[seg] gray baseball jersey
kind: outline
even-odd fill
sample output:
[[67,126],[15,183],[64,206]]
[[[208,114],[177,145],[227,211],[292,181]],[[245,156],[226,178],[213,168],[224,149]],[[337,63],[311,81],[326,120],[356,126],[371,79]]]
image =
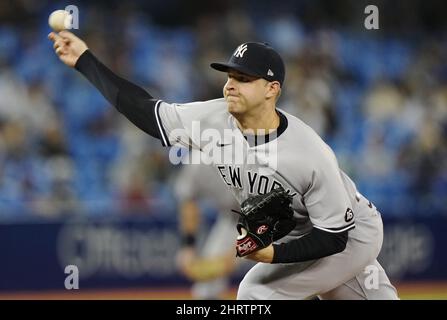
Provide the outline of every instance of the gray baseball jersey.
[[[200,150],[207,156],[200,160],[212,162],[222,179],[240,203],[252,195],[265,193],[281,185],[293,196],[294,217],[298,220],[296,229],[279,241],[286,242],[306,234],[313,228],[335,233],[353,229],[350,233],[346,249],[340,253],[313,261],[290,264],[269,264],[259,263],[247,273],[239,288],[238,299],[293,298],[305,298],[318,294],[324,298],[323,293],[332,292],[334,298],[398,298],[395,291],[376,259],[381,247],[383,234],[380,216],[374,206],[356,190],[355,184],[339,167],[333,151],[312,129],[297,118],[279,109],[278,110],[286,119],[286,128],[274,139],[270,139],[268,143],[251,145],[238,128],[234,117],[227,112],[227,104],[223,98],[209,101],[184,104],[169,104],[159,100],[156,106],[156,118],[163,144],[169,146],[177,143]],[[361,282],[363,269],[368,265],[377,267],[381,285],[375,294],[358,294],[358,290],[346,285],[353,281],[365,292],[365,284]],[[351,267],[346,266],[346,261],[351,261]],[[303,285],[308,279],[312,279],[308,285]],[[340,275],[334,277],[335,269]]]
[[[300,235],[308,232],[313,227],[332,232],[340,232],[354,227],[354,219],[353,210],[359,197],[354,184],[339,168],[335,157],[332,151],[311,128],[295,117],[281,110],[287,118],[288,124],[286,130],[276,139],[268,143],[250,147],[236,125],[235,120],[227,111],[225,99],[218,99],[205,102],[190,103],[183,105],[171,105],[161,102],[158,108],[159,123],[165,144],[179,143],[183,145],[203,149],[208,148],[222,155],[212,162],[225,184],[229,186],[239,203],[254,194],[263,194],[281,185],[293,196],[293,209],[299,222],[292,236]],[[215,139],[204,139],[202,133],[207,131],[216,130]],[[229,129],[234,134],[231,141],[225,141],[229,134]],[[236,152],[242,153],[242,161],[238,161]],[[246,162],[249,158],[253,159],[250,164]],[[234,145],[225,145],[230,142]]]

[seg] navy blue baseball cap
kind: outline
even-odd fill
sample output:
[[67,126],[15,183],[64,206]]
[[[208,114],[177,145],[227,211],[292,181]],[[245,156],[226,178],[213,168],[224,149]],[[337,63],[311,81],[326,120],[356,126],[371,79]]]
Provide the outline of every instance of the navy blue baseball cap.
[[232,69],[248,75],[263,78],[269,81],[278,81],[282,87],[285,76],[285,68],[284,63],[280,55],[270,46],[266,43],[254,42],[247,42],[238,46],[227,63],[211,63],[211,67],[219,71],[226,72]]

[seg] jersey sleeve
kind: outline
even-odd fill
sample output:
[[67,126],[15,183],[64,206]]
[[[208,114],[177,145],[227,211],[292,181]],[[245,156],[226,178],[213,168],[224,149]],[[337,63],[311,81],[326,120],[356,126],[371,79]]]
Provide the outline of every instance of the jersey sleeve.
[[342,179],[338,163],[332,151],[328,146],[327,149],[314,156],[315,158],[312,164],[311,183],[309,188],[304,195],[304,202],[309,214],[309,217],[314,227],[327,232],[338,233],[354,228],[355,224],[351,201]]
[[175,144],[179,144],[186,147],[191,147],[195,149],[199,149],[203,146],[200,138],[204,129],[213,129],[218,130],[222,129],[223,122],[225,124],[228,117],[224,99],[218,99],[201,102],[193,102],[185,104],[170,104],[163,101],[158,101],[155,107],[155,112],[158,128],[163,146],[171,146]]

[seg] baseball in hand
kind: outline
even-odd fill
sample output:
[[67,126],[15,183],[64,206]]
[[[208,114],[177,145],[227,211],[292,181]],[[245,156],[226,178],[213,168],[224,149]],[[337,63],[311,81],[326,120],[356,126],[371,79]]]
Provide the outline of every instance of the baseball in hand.
[[48,20],[49,25],[54,31],[58,32],[69,28],[72,22],[72,17],[68,11],[62,10],[56,10],[51,13]]

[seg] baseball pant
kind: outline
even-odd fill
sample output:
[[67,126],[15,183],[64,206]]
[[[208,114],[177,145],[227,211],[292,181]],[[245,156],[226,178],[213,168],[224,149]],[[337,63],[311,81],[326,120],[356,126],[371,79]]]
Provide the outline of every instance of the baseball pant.
[[398,299],[396,290],[390,282],[385,272],[376,259],[381,249],[383,238],[383,224],[379,213],[375,210],[356,219],[356,227],[349,231],[349,237],[345,251],[319,259],[302,263],[278,264],[257,263],[245,276],[239,286],[237,300],[250,299],[262,300],[271,299],[307,299],[318,296],[322,299]]

